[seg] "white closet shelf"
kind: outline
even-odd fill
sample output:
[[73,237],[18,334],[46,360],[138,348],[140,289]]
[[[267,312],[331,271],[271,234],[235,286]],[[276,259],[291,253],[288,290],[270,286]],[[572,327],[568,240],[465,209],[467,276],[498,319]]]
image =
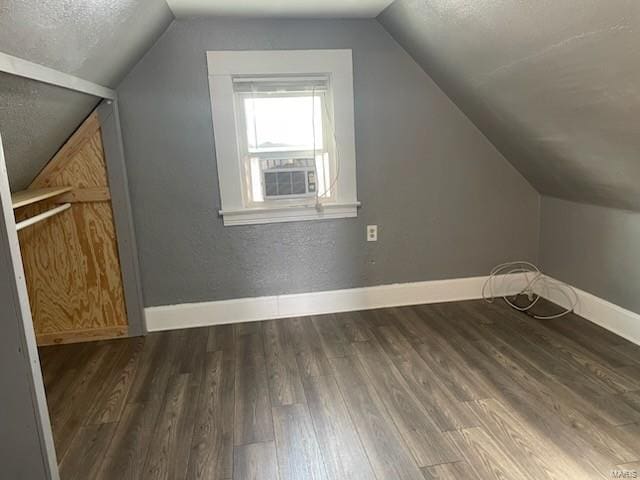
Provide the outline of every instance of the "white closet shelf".
[[16,192],[11,195],[13,207],[14,210],[32,204],[67,193],[72,191],[72,187],[52,187],[50,188],[46,188],[20,191]]

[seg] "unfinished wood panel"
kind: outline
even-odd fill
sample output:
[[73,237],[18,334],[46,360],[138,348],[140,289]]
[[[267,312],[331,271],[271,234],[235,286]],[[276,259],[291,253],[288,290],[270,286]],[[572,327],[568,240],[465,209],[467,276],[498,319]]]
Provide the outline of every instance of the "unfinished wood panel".
[[[20,232],[20,242],[36,334],[40,345],[75,342],[120,337],[127,334],[128,328],[123,286],[112,210],[108,192],[108,182],[101,136],[97,115],[93,113],[38,176],[28,189],[33,191],[58,187],[72,188],[63,198],[73,197],[75,201],[69,210]],[[16,213],[16,219],[21,220],[50,209],[54,202],[60,202],[60,197],[51,199],[19,209]]]
[[49,188],[27,190],[16,192],[11,195],[13,209],[17,209],[35,203],[49,199],[54,197],[58,197],[72,190],[71,187],[53,187]]
[[101,202],[106,202],[111,200],[111,194],[108,187],[91,187],[89,188],[83,188],[71,189],[70,191],[59,196],[55,200],[59,203],[78,203]]

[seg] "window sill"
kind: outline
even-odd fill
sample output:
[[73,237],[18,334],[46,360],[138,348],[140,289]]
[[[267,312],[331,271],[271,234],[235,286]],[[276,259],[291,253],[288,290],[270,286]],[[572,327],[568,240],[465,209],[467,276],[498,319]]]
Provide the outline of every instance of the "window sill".
[[262,224],[329,219],[346,218],[357,217],[357,210],[361,202],[353,202],[355,203],[326,204],[322,206],[322,210],[318,211],[313,205],[260,208],[251,208],[236,210],[222,210],[218,213],[223,216],[224,226]]

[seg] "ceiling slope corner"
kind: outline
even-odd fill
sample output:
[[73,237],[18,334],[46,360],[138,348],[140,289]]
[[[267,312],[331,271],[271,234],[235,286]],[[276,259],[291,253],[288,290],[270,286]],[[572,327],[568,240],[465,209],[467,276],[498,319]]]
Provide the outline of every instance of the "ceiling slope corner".
[[[522,180],[540,197],[545,193],[534,183],[533,179],[522,171],[493,140],[479,122],[471,116],[469,111],[463,107],[464,103],[449,86],[446,76],[434,71],[421,53],[417,45],[411,37],[410,29],[403,29],[402,25],[409,21],[412,16],[405,8],[400,15],[392,9],[403,0],[395,0],[378,15],[375,19],[394,42],[408,54],[422,71],[429,77],[452,104],[468,121],[491,146],[504,161],[508,167],[513,169]],[[387,17],[387,11],[391,13]]]
[[636,121],[640,112],[640,98],[635,87],[640,81],[640,64],[637,46],[640,41],[640,11],[633,2],[612,3],[606,0],[593,0],[576,15],[575,3],[568,0],[524,4],[518,0],[504,0],[500,2],[469,2],[397,0],[376,18],[387,31],[416,61],[505,157],[539,193],[582,203],[640,212],[640,124]]

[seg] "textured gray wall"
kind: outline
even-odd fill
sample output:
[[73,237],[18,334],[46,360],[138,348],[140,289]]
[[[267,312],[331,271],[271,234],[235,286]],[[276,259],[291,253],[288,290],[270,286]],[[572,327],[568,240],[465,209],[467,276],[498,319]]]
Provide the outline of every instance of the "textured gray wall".
[[[16,296],[15,278],[5,230],[0,235],[0,320],[0,396],[0,477],[8,479],[23,479],[44,480],[48,479],[48,468],[43,451],[37,413],[34,402],[32,379],[28,355],[25,348],[23,327],[18,300]],[[5,229],[4,219],[0,217],[0,228]]]
[[[77,2],[65,0],[49,0],[45,2],[33,0],[1,0],[0,5],[0,51],[108,86],[115,86],[164,31],[173,18],[164,0],[96,0]],[[0,130],[3,134],[7,164],[12,190],[25,188],[97,104],[99,99],[0,73]]]
[[[350,21],[236,20],[176,20],[119,87],[120,109],[146,306],[331,289],[486,274],[495,263],[514,258],[537,259],[539,194],[510,165],[375,20]],[[217,213],[220,206],[205,55],[211,49],[293,49],[297,48],[352,48],[354,62],[356,142],[359,198],[364,204],[357,219],[248,226],[224,227]],[[365,243],[365,224],[380,224],[379,242]]]
[[531,1],[513,0],[464,2],[445,0],[396,0],[378,19],[500,150],[541,193],[582,202],[640,211],[640,124],[637,120],[640,113],[640,2],[633,0],[557,0]]
[[540,251],[541,265],[545,272],[554,277],[630,310],[640,313],[640,296],[638,295],[640,283],[640,263],[638,259],[638,247],[640,243],[640,213],[575,203],[550,197],[543,197],[541,209],[541,232]]
[[4,141],[8,173],[12,190],[25,189],[44,166],[55,154],[70,135],[99,102],[97,98],[7,74],[0,73],[0,128]]

